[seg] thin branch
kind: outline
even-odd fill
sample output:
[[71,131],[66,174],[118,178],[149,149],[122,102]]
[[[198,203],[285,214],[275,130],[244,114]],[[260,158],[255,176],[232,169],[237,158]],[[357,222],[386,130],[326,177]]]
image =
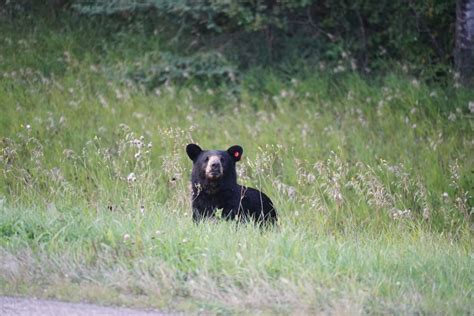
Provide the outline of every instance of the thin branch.
[[319,32],[330,38],[328,39],[334,42],[336,40],[336,36],[324,30],[318,25],[314,22],[311,16],[310,8],[308,7],[307,11],[307,15],[309,24],[313,27]]

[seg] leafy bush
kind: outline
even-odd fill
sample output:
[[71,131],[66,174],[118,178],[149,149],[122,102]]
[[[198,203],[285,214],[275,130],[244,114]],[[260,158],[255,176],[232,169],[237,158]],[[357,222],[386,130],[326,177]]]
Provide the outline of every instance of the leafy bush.
[[[158,24],[158,17],[165,17],[173,23],[188,31],[195,36],[210,35],[226,36],[229,41],[236,39],[230,51],[240,50],[243,64],[248,63],[248,56],[244,53],[256,43],[252,39],[256,37],[266,45],[260,45],[264,52],[258,62],[271,62],[280,61],[289,56],[288,46],[297,54],[302,51],[306,58],[315,54],[331,59],[347,58],[352,66],[367,71],[373,67],[381,67],[385,60],[400,60],[411,65],[418,71],[432,70],[430,66],[434,66],[434,71],[438,74],[447,71],[443,65],[451,65],[454,30],[455,12],[455,3],[439,0],[418,2],[410,1],[393,1],[359,0],[348,2],[344,0],[331,1],[327,0],[245,1],[139,0],[118,0],[112,1],[96,0],[88,1],[76,0],[74,6],[78,11],[86,14],[101,15],[117,14],[128,17],[143,12],[155,17],[153,22]],[[210,48],[210,41],[204,41],[202,45]]]

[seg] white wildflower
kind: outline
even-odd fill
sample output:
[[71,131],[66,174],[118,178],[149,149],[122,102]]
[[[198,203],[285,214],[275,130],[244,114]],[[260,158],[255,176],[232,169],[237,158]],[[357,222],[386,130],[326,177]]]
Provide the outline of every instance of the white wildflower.
[[71,149],[64,149],[63,151],[63,155],[67,158],[69,159],[74,157],[75,156],[75,152]]
[[106,99],[103,95],[99,95],[99,97],[98,95],[99,101],[104,108],[108,108],[109,106],[109,105]]
[[119,100],[124,98],[123,94],[122,93],[119,89],[115,89],[115,94],[117,99],[119,99]]
[[136,180],[135,172],[134,174],[133,172],[131,173],[127,176],[127,182],[130,183],[135,182]]
[[138,148],[140,149],[143,145],[143,142],[139,139],[134,139],[131,141],[132,145],[133,145]]
[[351,69],[355,71],[356,69],[357,71],[357,65],[356,60],[352,58],[351,61]]
[[403,218],[410,217],[411,213],[411,210],[409,209],[402,210],[396,209],[395,210],[392,214],[392,218],[394,219],[398,219]]
[[430,218],[430,210],[428,208],[424,208],[423,211],[423,217],[426,221],[427,220]]
[[333,73],[336,73],[334,74],[344,72],[346,70],[344,66],[342,65],[338,65],[337,67],[333,69]]

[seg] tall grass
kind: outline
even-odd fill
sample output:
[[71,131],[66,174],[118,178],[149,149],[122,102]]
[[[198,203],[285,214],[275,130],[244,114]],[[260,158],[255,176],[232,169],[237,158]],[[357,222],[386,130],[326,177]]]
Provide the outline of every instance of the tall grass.
[[[0,292],[4,294],[28,294],[72,300],[85,300],[181,310],[202,310],[218,312],[244,312],[251,309],[263,312],[396,313],[467,313],[473,309],[472,215],[473,159],[472,111],[474,94],[466,89],[421,83],[406,75],[390,74],[373,80],[351,73],[305,73],[288,79],[270,70],[249,71],[238,90],[199,84],[183,86],[164,85],[151,91],[127,81],[123,70],[139,63],[146,64],[147,56],[165,48],[161,34],[152,37],[136,26],[114,32],[83,20],[50,22],[40,19],[33,24],[26,20],[0,23],[0,125],[1,140],[0,215]],[[276,204],[280,218],[278,228],[263,232],[251,226],[239,226],[226,222],[191,224],[189,180],[191,165],[183,148],[192,141],[206,148],[224,149],[236,143],[244,147],[244,160],[238,164],[239,182],[264,190]]]

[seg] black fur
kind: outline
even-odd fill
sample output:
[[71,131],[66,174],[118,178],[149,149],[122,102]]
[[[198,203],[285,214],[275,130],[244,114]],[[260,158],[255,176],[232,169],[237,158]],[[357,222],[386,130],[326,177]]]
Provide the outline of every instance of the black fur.
[[[246,220],[251,219],[256,223],[265,225],[270,224],[274,224],[277,220],[277,214],[272,202],[265,194],[255,189],[242,186],[237,183],[237,178],[235,166],[236,162],[240,160],[243,152],[242,146],[232,146],[227,151],[207,150],[203,150],[197,145],[193,144],[189,144],[186,149],[187,154],[193,162],[192,179],[192,198],[193,220],[198,223],[201,219],[214,217],[217,209],[222,209],[222,217],[229,220]],[[219,166],[218,158],[213,158],[215,168],[208,167],[208,159],[213,156],[218,156],[223,171],[221,175],[218,170]],[[206,167],[211,172],[206,174]],[[216,179],[212,177],[220,176]]]

